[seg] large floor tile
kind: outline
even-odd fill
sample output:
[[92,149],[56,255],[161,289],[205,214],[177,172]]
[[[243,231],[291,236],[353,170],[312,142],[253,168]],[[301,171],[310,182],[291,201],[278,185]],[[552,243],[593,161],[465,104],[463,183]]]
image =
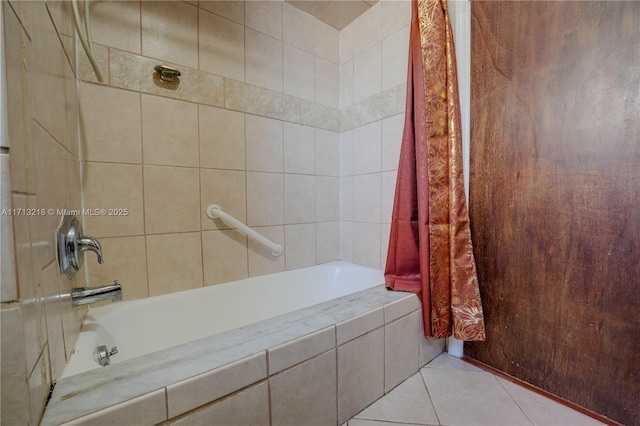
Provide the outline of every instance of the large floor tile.
[[452,356],[445,352],[444,352],[427,364],[424,368],[433,368],[455,370],[474,372],[483,372],[483,370],[456,357]]
[[532,424],[502,386],[495,375],[482,371],[478,372],[464,371],[446,368],[431,368],[425,367],[421,371],[438,417],[443,425],[504,426],[528,425]]
[[[342,426],[414,426],[414,424],[400,423],[380,421],[360,419],[352,419],[347,423]],[[425,425],[421,424],[418,426],[434,426],[438,425],[437,423],[433,425]]]
[[601,425],[604,424],[594,419],[571,408],[529,390],[519,385],[500,378],[499,381],[520,407],[533,424],[537,426],[554,426],[558,425],[569,426],[582,426]]
[[[355,416],[356,420],[373,420],[426,425],[435,425],[439,424],[436,414],[428,394],[420,373],[416,373],[379,400]],[[349,426],[355,424],[350,421]]]

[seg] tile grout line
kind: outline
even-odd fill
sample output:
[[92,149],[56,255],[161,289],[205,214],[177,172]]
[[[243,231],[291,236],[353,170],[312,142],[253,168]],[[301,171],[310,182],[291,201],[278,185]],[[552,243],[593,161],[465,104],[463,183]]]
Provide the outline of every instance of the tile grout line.
[[420,376],[421,380],[426,391],[429,399],[429,401],[433,409],[437,419],[438,423],[438,425],[442,425],[442,423],[438,414],[437,410],[430,394],[428,386],[427,386],[425,378],[422,372],[423,369],[426,369],[429,363],[427,363],[424,367],[420,368],[418,372]]
[[504,385],[498,376],[494,375],[493,375],[500,386],[507,394],[516,405],[531,424],[532,426],[536,426],[532,419],[528,416],[524,409],[523,409],[515,398]]

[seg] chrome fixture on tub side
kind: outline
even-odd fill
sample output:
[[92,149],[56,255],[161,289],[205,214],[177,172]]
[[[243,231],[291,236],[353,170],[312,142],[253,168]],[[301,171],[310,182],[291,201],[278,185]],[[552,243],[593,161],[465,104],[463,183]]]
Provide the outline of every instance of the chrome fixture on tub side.
[[[99,264],[103,263],[102,251],[101,246],[97,240],[91,237],[84,236],[82,226],[75,216],[69,215],[65,215],[60,226],[57,231],[57,258],[60,272],[70,279],[77,273],[83,263],[85,251],[93,251],[97,256]],[[85,287],[73,288],[71,292],[71,302],[74,307],[107,300],[111,300],[113,302],[122,300],[122,285],[116,280],[113,284],[99,287]]]
[[96,253],[99,263],[103,264],[102,250],[98,241],[92,237],[84,236],[81,223],[73,215],[65,215],[60,226],[57,231],[57,254],[60,272],[64,274],[67,278],[71,279],[81,267],[84,259],[83,251],[92,251]]
[[71,296],[71,300],[74,307],[111,299],[110,300],[113,302],[122,300],[122,287],[119,281],[115,280],[113,284],[99,287],[81,287],[72,289]]
[[109,352],[106,345],[101,345],[96,348],[96,355],[97,361],[101,366],[105,366],[110,365],[111,362],[110,357],[118,353],[117,347],[113,347]]

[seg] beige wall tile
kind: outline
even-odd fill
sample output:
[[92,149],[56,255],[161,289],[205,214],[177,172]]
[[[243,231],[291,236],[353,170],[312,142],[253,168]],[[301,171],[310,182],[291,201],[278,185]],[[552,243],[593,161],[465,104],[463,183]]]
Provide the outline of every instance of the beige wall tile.
[[269,403],[268,386],[266,382],[252,386],[234,395],[198,409],[182,418],[169,422],[170,426],[177,425],[181,426],[211,424],[225,424],[244,425],[265,426],[269,426]]
[[204,284],[209,285],[228,282],[248,277],[248,269],[247,238],[239,233],[235,230],[226,230],[224,231],[204,231],[202,234],[202,240],[204,279]]
[[[15,248],[20,253],[20,246],[14,243],[14,222],[22,221],[20,217],[11,215],[3,213],[0,219],[0,223],[2,231],[0,235],[0,263],[1,267],[0,276],[0,302],[9,302],[18,300],[18,286],[16,266],[16,257]],[[0,202],[3,209],[18,208],[13,206],[10,185],[9,154],[2,153],[0,156]],[[27,247],[29,251],[28,255],[31,256],[29,242],[27,238]]]
[[353,263],[376,268],[381,268],[380,249],[380,224],[376,223],[366,223],[354,222],[353,237]]
[[[340,425],[383,395],[384,389],[384,330],[380,328],[342,345],[338,349],[338,363],[340,371],[338,377],[338,421]],[[362,354],[369,354],[364,358]]]
[[316,159],[316,175],[333,176],[340,176],[340,139],[338,133],[321,129],[315,129],[316,151],[315,157]]
[[199,7],[243,25],[244,23],[244,12],[245,6],[244,1],[240,0],[225,1],[211,0],[212,1],[204,0],[200,0],[198,3]]
[[340,107],[344,108],[353,104],[354,100],[354,60],[350,60],[340,65],[339,69],[340,73]]
[[[65,67],[64,82],[59,83],[64,85],[67,102],[65,105],[66,115],[66,124],[68,137],[66,141],[65,148],[76,158],[80,158],[80,149],[78,129],[79,129],[79,105],[77,101],[78,95],[77,89],[78,81],[71,67]],[[62,36],[66,39],[68,36]]]
[[382,37],[387,37],[402,28],[410,24],[411,18],[411,1],[407,0],[381,0],[382,18]]
[[84,207],[88,209],[112,208],[117,209],[128,209],[128,214],[124,216],[84,216],[84,229],[87,234],[96,237],[139,235],[144,235],[143,196],[142,166],[134,165],[95,163],[85,163],[83,173]]
[[216,204],[225,212],[231,215],[242,222],[246,224],[246,175],[244,171],[200,169],[201,212],[202,230],[229,229],[231,228],[219,219],[213,220],[207,216],[207,210],[209,205]]
[[53,380],[57,380],[61,375],[66,363],[66,358],[64,342],[64,336],[61,315],[62,303],[70,304],[69,297],[63,299],[59,297],[58,281],[59,277],[58,264],[53,262],[40,271],[39,277],[43,290],[44,295],[47,330],[47,337],[50,367]]
[[419,353],[419,367],[421,368],[438,356],[440,354],[446,350],[446,339],[439,339],[435,340],[426,338],[424,335],[423,319],[422,310],[419,310],[420,323],[419,328],[419,344],[420,348]]
[[10,142],[11,154],[10,158],[11,166],[11,186],[13,190],[25,193],[33,193],[35,189],[35,178],[33,174],[35,159],[31,140],[29,135],[31,122],[29,107],[29,98],[27,74],[30,63],[31,45],[26,34],[8,3],[3,3],[4,9],[4,22],[5,40],[12,40],[12,42],[5,42],[4,50],[7,82],[6,93],[6,103],[12,107],[7,109],[7,124],[8,138],[2,138],[2,147],[8,147]]
[[385,171],[398,169],[399,158],[404,127],[405,115],[403,114],[399,114],[386,118],[382,120],[382,170]]
[[[26,363],[28,371],[32,370],[41,353],[45,343],[46,327],[44,320],[44,313],[42,288],[37,286],[38,282],[34,276],[32,243],[30,239],[30,228],[29,223],[32,219],[23,215],[13,217],[13,228],[15,232],[15,257],[12,256],[11,260],[15,259],[21,304],[22,325],[24,330]],[[12,209],[29,209],[29,201],[27,196],[13,195]],[[2,287],[9,283],[4,278],[5,265],[3,265],[3,276]],[[3,261],[6,256],[3,252]],[[15,296],[12,300],[18,300]]]
[[339,93],[340,89],[339,74],[339,66],[316,56],[315,61],[315,100],[319,103],[334,108],[339,108]]
[[152,166],[144,166],[145,229],[147,234],[195,231],[200,230],[200,193],[199,188],[200,180],[197,168],[187,168]]
[[384,305],[384,310],[385,322],[389,323],[408,314],[418,310],[421,308],[421,303],[419,298],[414,293],[409,293],[404,297]]
[[91,22],[93,42],[135,53],[141,53],[141,30],[140,17],[141,1],[95,1],[91,3]]
[[272,412],[272,420],[274,424],[303,424],[325,425],[337,423],[336,402],[336,362],[335,351],[332,350],[280,374],[270,377]]
[[247,225],[252,226],[279,225],[284,224],[284,178],[283,174],[275,173],[269,173],[247,172]]
[[341,207],[340,212],[341,216],[341,220],[352,221],[354,220],[354,176],[348,176],[341,179]]
[[245,121],[243,113],[200,105],[199,110],[200,165],[201,167],[243,170],[245,169]]
[[278,1],[263,0],[259,1],[245,1],[245,26],[279,40],[282,40],[283,24],[283,13],[282,9],[283,1]]
[[67,109],[67,102],[74,102],[74,98],[67,98],[68,94],[64,80],[70,67],[45,3],[36,1],[31,8],[31,14],[33,30],[30,34],[32,55],[30,62],[31,67],[29,74],[30,109],[33,117],[51,136],[64,146],[68,146]]
[[378,2],[354,21],[354,40],[353,45],[354,51],[354,55],[358,55],[382,40],[382,15],[381,2]]
[[198,130],[198,108],[196,104],[156,96],[142,95],[142,131],[144,164],[184,166],[198,167],[199,163]]
[[378,308],[336,324],[336,340],[338,345],[340,345],[365,334],[384,325],[384,320],[383,307]]
[[315,356],[331,350],[335,348],[335,327],[331,326],[295,339],[272,348],[268,350],[269,374],[272,375],[305,361]]
[[354,29],[355,25],[353,22],[341,30],[339,35],[340,51],[340,64],[343,64],[350,60],[352,60],[354,56]]
[[40,420],[43,409],[46,405],[51,386],[49,382],[50,376],[47,357],[44,353],[38,360],[28,379],[31,420],[32,424],[37,424]]
[[183,2],[170,1],[166,2],[154,2],[142,1],[141,17],[142,29],[142,54],[147,56],[198,69],[198,56],[197,45],[198,41],[197,24],[197,7]]
[[310,223],[315,221],[316,204],[315,190],[315,176],[285,174],[285,224],[306,223]]
[[[81,327],[83,321],[86,315],[88,309],[86,306],[74,308],[67,297],[61,307],[61,312],[62,326],[64,337],[66,359],[69,360],[74,351],[75,346]],[[70,280],[59,274],[58,281],[58,286],[59,294],[64,295],[70,294],[72,289],[83,286],[84,280],[84,276],[78,279],[77,276]],[[104,305],[112,302],[103,302]],[[81,279],[82,283],[78,284]]]
[[354,129],[354,151],[353,155],[354,161],[354,174],[361,174],[377,172],[381,171],[381,154],[382,150],[381,137],[381,121],[374,122]]
[[340,260],[340,222],[335,221],[333,222],[328,222],[316,223],[316,240],[317,264]]
[[391,225],[386,223],[382,223],[381,226],[381,247],[380,245],[381,253],[380,257],[381,261],[381,268],[385,268],[387,260],[388,253],[388,249],[390,237],[390,231]]
[[92,161],[130,163],[140,164],[142,160],[140,97],[139,93],[134,93],[118,89],[90,84],[83,83],[79,85],[80,118],[80,128],[84,161]]
[[246,164],[247,170],[253,171],[270,172],[283,172],[283,124],[281,121],[252,115],[245,115],[246,143]]
[[406,26],[392,35],[384,39],[382,43],[382,90],[385,90],[407,82],[408,55],[409,39],[409,26]]
[[0,336],[1,342],[0,347],[2,362],[0,373],[1,380],[0,395],[2,399],[2,421],[6,424],[25,424],[25,419],[29,419],[30,411],[28,396],[27,375],[24,348],[24,338],[21,321],[22,321],[20,308],[3,305],[0,311],[0,323],[1,331]]
[[[249,271],[250,277],[284,271],[285,269],[285,256],[273,256],[268,248],[249,239],[248,259]],[[284,247],[284,226],[272,226],[268,227],[255,227],[256,231],[272,241]]]
[[309,53],[314,54],[315,50],[315,20],[312,15],[304,12],[284,1],[283,6],[283,41],[286,43],[301,49]]
[[[69,207],[69,191],[70,186],[68,168],[71,162],[71,155],[48,133],[33,120],[31,131],[34,146],[36,173],[36,194],[33,207],[39,209],[63,209]],[[59,224],[59,217],[47,214],[31,221],[32,227],[33,248],[35,248],[34,257],[35,267],[39,270],[56,258],[56,252],[55,233],[53,232]]]
[[156,424],[166,420],[166,398],[164,389],[160,389],[108,408],[82,417],[65,424],[65,426],[115,425],[136,424]]
[[325,23],[315,18],[315,55],[334,64],[339,64],[340,60],[339,31]]
[[382,86],[382,54],[381,43],[377,43],[363,52],[357,55],[354,59],[354,102],[358,102],[380,93]]
[[315,99],[314,80],[314,55],[287,44],[283,44],[283,65],[284,93],[294,96],[312,101]]
[[380,216],[381,206],[380,202],[382,181],[382,177],[380,173],[370,173],[372,174],[354,176],[353,181],[353,219],[357,222],[361,222],[380,223]]
[[383,172],[381,176],[381,212],[380,223],[391,223],[391,220],[395,195],[397,172],[395,171],[390,171],[388,172]]
[[316,222],[335,221],[340,220],[340,188],[339,190],[340,183],[338,177],[330,177],[316,176]]
[[198,231],[191,233],[146,235],[149,288],[149,295],[154,296],[179,291],[202,287],[203,283],[201,240],[201,235]]
[[307,174],[315,174],[315,137],[314,128],[286,122],[283,124],[284,130],[284,173]]
[[7,2],[4,10],[4,14],[8,14],[9,10],[13,10],[19,19],[28,35],[34,31],[34,27],[32,15],[32,4],[28,2],[20,2],[10,1],[11,9],[9,9],[9,2]]
[[342,176],[349,176],[353,175],[354,155],[354,139],[353,130],[349,130],[340,133],[341,155],[341,160],[340,164]]
[[285,251],[284,249],[286,270],[290,270],[305,267],[316,265],[316,229],[313,223],[306,224],[286,225],[285,228]]
[[167,401],[169,417],[171,418],[229,394],[267,377],[266,355],[264,351],[223,366],[167,387]]
[[146,245],[144,236],[133,236],[131,237],[101,238],[100,242],[105,264],[99,265],[95,256],[86,256],[85,261],[85,266],[88,270],[89,280],[92,286],[111,285],[115,279],[123,285],[123,300],[130,300],[148,297]]
[[350,221],[341,221],[341,260],[349,262],[353,262],[354,229],[354,223]]
[[[240,24],[206,11],[200,11],[199,18],[199,58],[201,70],[237,80],[244,81],[245,70],[244,65],[244,27]],[[230,3],[236,7],[243,4],[239,2],[207,2],[211,3]]]
[[385,326],[385,392],[389,391],[418,371],[419,345],[419,340],[421,337],[420,323],[421,311],[417,311],[404,317]]
[[246,27],[245,34],[245,60],[246,82],[255,85],[278,92],[282,92],[282,78],[283,74],[282,63],[282,42],[276,39],[250,29]]

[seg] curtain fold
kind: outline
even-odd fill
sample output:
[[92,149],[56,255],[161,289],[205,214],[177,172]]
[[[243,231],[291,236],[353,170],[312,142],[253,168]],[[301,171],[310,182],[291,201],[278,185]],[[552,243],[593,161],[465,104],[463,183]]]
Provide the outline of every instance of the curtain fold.
[[425,336],[436,338],[450,337],[452,331],[457,339],[470,341],[485,340],[484,321],[471,239],[470,226],[463,185],[461,125],[453,37],[448,15],[446,0],[418,0],[412,2],[412,18],[411,22],[405,120],[396,187],[385,276],[387,286],[392,289],[417,293],[422,300]]

